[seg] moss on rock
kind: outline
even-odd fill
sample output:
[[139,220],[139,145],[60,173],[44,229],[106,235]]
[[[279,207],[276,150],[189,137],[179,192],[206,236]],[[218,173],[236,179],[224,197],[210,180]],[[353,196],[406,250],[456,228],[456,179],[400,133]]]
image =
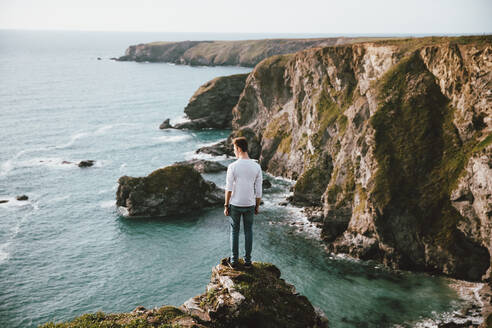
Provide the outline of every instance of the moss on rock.
[[[455,256],[461,253],[459,246],[476,248],[475,254],[451,270],[454,275],[466,279],[476,280],[488,268],[483,263],[487,253],[482,250],[480,246],[464,239],[463,235],[457,229],[457,223],[461,220],[461,216],[451,204],[449,196],[465,166],[477,142],[475,139],[463,145],[453,124],[453,110],[437,84],[434,77],[427,69],[416,51],[406,58],[402,59],[399,64],[386,73],[379,86],[379,108],[372,118],[371,123],[375,130],[375,147],[374,154],[379,166],[373,180],[374,186],[372,194],[377,209],[382,214],[381,221],[391,226],[391,217],[396,216],[414,218],[414,226],[418,234],[434,242],[436,247],[449,250]],[[471,277],[466,266],[479,267]],[[399,242],[386,236],[391,243]]]

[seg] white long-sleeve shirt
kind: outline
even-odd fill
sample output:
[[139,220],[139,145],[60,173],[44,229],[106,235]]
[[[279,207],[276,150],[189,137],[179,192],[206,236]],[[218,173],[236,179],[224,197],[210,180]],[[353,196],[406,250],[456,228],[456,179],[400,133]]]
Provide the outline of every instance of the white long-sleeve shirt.
[[242,159],[240,158],[229,165],[227,170],[226,185],[226,191],[232,191],[230,202],[231,205],[239,206],[243,207],[256,205],[256,201],[255,198],[262,198],[262,172],[261,167],[254,159]]

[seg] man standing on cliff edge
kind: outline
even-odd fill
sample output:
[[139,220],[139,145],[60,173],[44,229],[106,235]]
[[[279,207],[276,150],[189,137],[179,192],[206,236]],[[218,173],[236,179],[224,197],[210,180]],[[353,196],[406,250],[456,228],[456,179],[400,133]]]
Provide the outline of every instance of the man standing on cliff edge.
[[231,250],[230,265],[235,269],[238,264],[238,256],[240,221],[242,215],[243,221],[245,241],[245,255],[244,259],[246,268],[251,266],[251,255],[253,238],[253,234],[252,230],[254,214],[258,214],[262,193],[262,171],[259,164],[248,156],[248,146],[246,138],[242,137],[238,137],[233,139],[234,152],[237,160],[229,165],[227,171],[224,211],[224,216],[229,216],[230,228],[230,240]]

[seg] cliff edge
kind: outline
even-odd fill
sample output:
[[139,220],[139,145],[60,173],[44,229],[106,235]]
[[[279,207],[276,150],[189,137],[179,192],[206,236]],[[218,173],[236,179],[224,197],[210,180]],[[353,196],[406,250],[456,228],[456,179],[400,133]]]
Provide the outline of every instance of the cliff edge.
[[274,328],[280,327],[291,328],[323,328],[328,327],[328,322],[324,315],[315,310],[307,298],[297,293],[294,287],[280,278],[280,270],[272,264],[260,262],[254,262],[250,268],[243,267],[241,262],[240,268],[232,269],[226,264],[228,260],[224,259],[219,264],[213,268],[210,282],[207,286],[205,293],[192,298],[179,307],[169,306],[163,306],[159,308],[149,309],[140,306],[130,313],[121,313],[107,314],[100,312],[80,316],[69,322],[55,324],[51,322],[44,324],[39,328],[102,327],[136,327],[143,328],[150,327],[217,328],[235,327]]
[[221,65],[236,66],[253,67],[262,60],[273,55],[282,54],[293,53],[307,48],[329,46],[356,42],[370,39],[374,40],[382,38],[355,38],[338,37],[334,38],[288,39],[274,39],[231,41],[193,41],[171,42],[156,42],[134,45],[127,48],[124,55],[116,59],[120,61],[155,62],[166,62],[180,64],[207,66],[217,66]]
[[492,36],[451,38],[439,37],[384,41],[303,50],[295,54],[272,56],[257,65],[247,79],[245,88],[233,112],[233,135],[248,135],[250,143],[258,149],[261,167],[270,173],[296,180],[292,202],[320,209],[323,220],[322,237],[332,251],[351,255],[363,259],[376,259],[392,267],[443,273],[456,278],[475,281],[491,279],[492,229],[492,93]]

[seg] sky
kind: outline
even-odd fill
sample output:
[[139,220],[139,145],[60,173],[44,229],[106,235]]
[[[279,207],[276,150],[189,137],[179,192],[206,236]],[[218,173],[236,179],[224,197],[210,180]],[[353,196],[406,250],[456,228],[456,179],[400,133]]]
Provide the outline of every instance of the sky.
[[0,29],[120,31],[190,32],[225,33],[288,33],[371,34],[492,34],[492,0],[324,0],[285,0],[279,1],[257,0],[237,1],[229,0],[56,0],[0,0]]

